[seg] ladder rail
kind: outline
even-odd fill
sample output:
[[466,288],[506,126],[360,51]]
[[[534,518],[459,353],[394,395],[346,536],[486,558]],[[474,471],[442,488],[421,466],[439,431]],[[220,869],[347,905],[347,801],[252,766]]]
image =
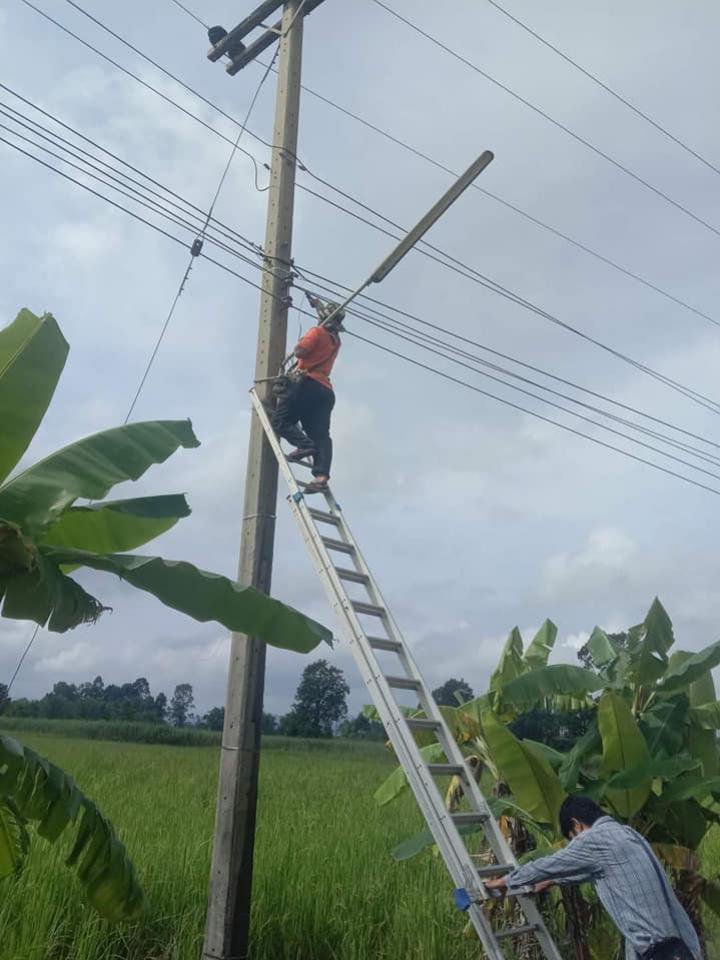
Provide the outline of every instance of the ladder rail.
[[[348,595],[342,579],[314,522],[318,511],[308,505],[273,429],[268,415],[256,392],[251,390],[252,403],[290,491],[289,504],[332,606],[343,625],[348,644],[421,811],[456,886],[466,888],[473,898],[467,912],[490,960],[506,960],[497,936],[482,908],[482,902],[489,898],[453,816],[446,808],[430,767],[423,758],[418,744],[376,656],[360,616]],[[364,586],[375,610],[381,609],[381,620],[409,680],[414,681],[422,705],[448,763],[464,770],[464,790],[473,811],[464,817],[471,820],[474,814],[482,818],[481,828],[499,862],[508,865],[517,864],[511,848],[491,813],[469,766],[431,694],[409,649],[332,493],[328,491],[324,493],[336,534],[329,540],[343,542],[343,554],[349,554],[357,572],[365,578]],[[533,930],[547,960],[562,960],[533,899],[521,893],[516,898],[527,920],[523,930]]]
[[[467,773],[463,787],[465,795],[475,811],[489,814],[488,826],[485,833],[498,862],[517,865],[517,861],[510,845],[494,819],[461,750],[449,729],[444,717],[425,682],[414,656],[406,643],[374,577],[341,511],[338,510],[343,537],[355,548],[359,569],[369,580],[369,591],[373,601],[384,608],[386,612],[388,632],[393,640],[397,640],[401,643],[402,651],[399,655],[410,678],[419,682],[423,706],[428,718],[440,724],[442,733],[440,740],[449,763],[461,765]],[[336,509],[336,503],[332,493],[328,491],[327,498]]]

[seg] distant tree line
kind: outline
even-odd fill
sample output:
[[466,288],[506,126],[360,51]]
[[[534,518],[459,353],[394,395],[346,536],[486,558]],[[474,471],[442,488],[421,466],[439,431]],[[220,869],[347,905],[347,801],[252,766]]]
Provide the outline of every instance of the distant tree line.
[[[225,708],[217,705],[201,716],[196,715],[192,685],[188,682],[177,685],[170,700],[163,691],[153,696],[147,679],[142,677],[128,683],[106,685],[100,675],[93,680],[78,684],[61,681],[54,684],[52,690],[39,699],[10,699],[6,686],[0,683],[0,713],[7,716],[47,719],[113,720],[168,724],[178,727],[192,726],[217,731],[224,729]],[[279,735],[308,738],[343,737],[351,739],[385,741],[386,735],[383,724],[361,712],[354,718],[348,718],[347,697],[350,691],[342,670],[321,659],[307,665],[302,674],[291,708],[284,716],[263,712],[261,731],[263,735]],[[474,693],[466,681],[452,678],[432,692],[439,705],[456,706],[459,702],[473,699]]]
[[150,723],[168,723],[180,727],[188,725],[204,725],[204,718],[199,719],[192,713],[194,706],[193,690],[191,684],[183,683],[176,686],[170,701],[163,691],[153,696],[147,679],[143,677],[122,685],[105,684],[101,676],[97,676],[93,681],[77,684],[60,681],[54,684],[51,692],[36,700],[26,698],[10,699],[6,685],[0,683],[0,713],[7,716],[52,719],[120,720]]

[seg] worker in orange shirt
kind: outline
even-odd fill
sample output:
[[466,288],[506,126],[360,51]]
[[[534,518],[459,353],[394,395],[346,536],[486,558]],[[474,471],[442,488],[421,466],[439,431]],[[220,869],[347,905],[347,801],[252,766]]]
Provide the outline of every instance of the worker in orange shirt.
[[339,332],[343,330],[344,311],[338,311],[332,316],[337,304],[324,305],[317,301],[312,305],[330,317],[309,330],[300,340],[293,351],[298,363],[290,378],[289,391],[278,397],[271,419],[276,433],[298,448],[287,456],[289,461],[296,462],[311,456],[313,460],[313,481],[304,488],[305,495],[321,492],[328,488],[333,447],[330,432],[331,415],[335,402],[335,396],[330,379],[330,373],[341,346]]

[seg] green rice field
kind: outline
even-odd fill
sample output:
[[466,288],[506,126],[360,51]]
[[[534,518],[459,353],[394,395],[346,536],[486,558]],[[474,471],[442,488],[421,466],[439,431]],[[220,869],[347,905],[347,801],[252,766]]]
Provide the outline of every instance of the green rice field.
[[[423,826],[410,796],[380,810],[371,795],[394,765],[380,744],[296,742],[273,738],[264,752],[255,880],[252,960],[468,960],[481,957],[477,943],[463,937],[464,920],[451,903],[450,884],[440,863],[430,853],[399,865],[388,854],[395,844]],[[199,960],[213,822],[218,753],[217,747],[187,747],[79,740],[26,732],[13,734],[72,773],[86,793],[97,801],[115,823],[135,862],[148,897],[148,909],[142,920],[126,926],[109,926],[83,905],[78,882],[62,862],[62,852],[35,838],[28,867],[20,878],[3,882],[0,892],[0,960]],[[720,837],[711,837],[705,852],[708,863],[720,863]],[[708,960],[720,960],[717,951]]]

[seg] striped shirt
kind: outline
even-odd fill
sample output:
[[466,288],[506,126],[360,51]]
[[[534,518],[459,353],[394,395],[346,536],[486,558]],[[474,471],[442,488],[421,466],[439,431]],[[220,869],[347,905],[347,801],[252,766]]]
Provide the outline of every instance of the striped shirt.
[[530,862],[511,873],[507,879],[509,892],[547,880],[562,885],[589,882],[594,884],[598,897],[626,941],[626,960],[637,960],[655,944],[674,937],[684,941],[697,960],[702,960],[698,937],[687,914],[677,899],[651,847],[637,832],[608,817],[602,817],[590,828],[581,833],[556,854]]

